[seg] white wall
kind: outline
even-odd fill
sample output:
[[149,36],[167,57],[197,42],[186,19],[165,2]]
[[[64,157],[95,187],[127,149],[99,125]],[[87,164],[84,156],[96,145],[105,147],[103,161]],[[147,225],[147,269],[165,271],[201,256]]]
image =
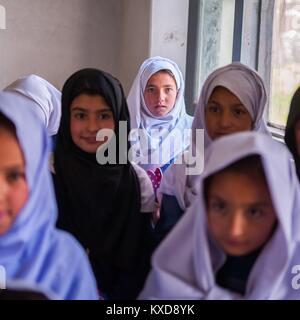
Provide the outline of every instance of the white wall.
[[189,0],[152,0],[151,34],[151,41],[150,54],[151,56],[160,55],[174,60],[179,66],[185,76],[187,39],[188,19],[188,8]]
[[2,5],[6,10],[6,30],[0,30],[0,89],[4,87],[19,77],[27,74],[34,73],[44,77],[60,89],[67,78],[75,71],[85,67],[93,67],[102,69],[111,73],[121,80],[127,94],[142,62],[147,58],[154,55],[159,55],[167,57],[178,63],[183,73],[185,72],[188,7],[189,0],[0,0]]
[[0,89],[20,76],[31,73],[35,73],[46,78],[60,89],[68,76],[75,71],[84,67],[92,67],[101,68],[114,74],[118,71],[118,59],[121,23],[121,0],[1,0],[1,4],[6,10],[6,30],[0,30]]
[[119,53],[119,69],[116,74],[124,86],[124,90],[127,94],[142,62],[149,56],[150,48],[150,31],[151,9],[151,0],[121,0],[122,2],[121,39]]
[[184,75],[185,73],[186,59],[188,16],[188,6],[189,0],[124,0],[122,8],[121,37],[120,60],[120,70],[117,72],[127,94],[142,62],[148,57],[158,55],[172,59],[178,64]]

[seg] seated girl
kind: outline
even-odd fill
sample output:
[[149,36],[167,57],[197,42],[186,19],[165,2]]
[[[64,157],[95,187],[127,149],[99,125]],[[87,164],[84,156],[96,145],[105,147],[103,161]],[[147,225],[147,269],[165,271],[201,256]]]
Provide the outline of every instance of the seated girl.
[[38,286],[44,294],[50,297],[55,296],[59,299],[98,299],[98,294],[94,277],[85,252],[76,240],[70,235],[55,228],[57,210],[51,178],[48,168],[49,141],[43,125],[33,111],[28,108],[23,108],[23,104],[27,104],[31,101],[23,96],[17,96],[10,92],[1,92],[0,97],[0,265],[5,274],[7,282],[21,281],[33,286]]
[[175,157],[187,148],[190,142],[190,136],[188,131],[191,127],[192,121],[192,117],[187,115],[184,100],[184,80],[179,68],[176,63],[166,58],[158,57],[153,57],[144,61],[140,68],[131,88],[127,99],[131,122],[131,129],[138,129],[139,137],[132,141],[133,149],[133,160],[146,170],[150,170],[154,171],[159,168],[162,174],[173,161]]
[[[257,72],[238,62],[234,62],[211,73],[204,83],[201,92],[200,99],[195,111],[195,115],[192,127],[192,146],[201,145],[203,141],[196,141],[196,129],[202,129],[204,136],[204,151],[211,143],[211,142],[222,136],[238,132],[247,131],[256,131],[268,133],[266,126],[263,120],[263,114],[267,99],[265,88],[263,81]],[[166,173],[158,192],[161,198],[160,219],[157,224],[156,231],[157,237],[159,242],[164,237],[180,218],[183,212],[188,205],[193,194],[193,180],[198,175],[187,175],[186,168],[186,164],[183,159],[182,164],[173,164]],[[202,152],[200,156],[204,156]]]
[[153,255],[151,272],[141,295],[141,299],[294,299],[300,299],[299,286],[300,223],[300,189],[294,165],[290,160],[290,154],[285,146],[269,137],[255,132],[244,132],[221,138],[214,142],[206,151],[205,159],[206,165],[204,172],[197,179],[197,192],[185,214]]
[[[150,228],[149,213],[154,210],[154,195],[150,180],[145,172],[140,168],[136,169],[127,159],[128,148],[127,137],[129,130],[129,115],[126,100],[120,82],[109,74],[95,69],[83,69],[72,75],[66,82],[62,91],[62,118],[57,140],[57,145],[54,155],[54,180],[59,209],[59,215],[58,226],[74,235],[88,252],[100,291],[108,299],[134,299],[141,289],[149,269],[149,263],[151,248]],[[103,140],[98,138],[104,131],[112,134],[111,138],[104,133]],[[118,130],[125,124],[125,134]],[[109,154],[109,146],[117,147]],[[108,158],[103,160],[107,153]],[[110,155],[113,159],[109,160]]]

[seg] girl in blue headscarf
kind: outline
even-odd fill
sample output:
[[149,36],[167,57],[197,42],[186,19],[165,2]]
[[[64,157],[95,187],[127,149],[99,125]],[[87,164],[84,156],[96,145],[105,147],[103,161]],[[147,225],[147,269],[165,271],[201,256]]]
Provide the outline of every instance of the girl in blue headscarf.
[[55,226],[57,216],[56,205],[48,164],[49,141],[42,124],[33,112],[26,108],[20,108],[21,104],[29,102],[27,98],[3,91],[0,95],[0,264],[5,271],[6,281],[25,281],[33,285],[38,285],[46,296],[54,296],[60,299],[98,299],[95,281],[85,253],[73,237],[65,232],[58,231]]

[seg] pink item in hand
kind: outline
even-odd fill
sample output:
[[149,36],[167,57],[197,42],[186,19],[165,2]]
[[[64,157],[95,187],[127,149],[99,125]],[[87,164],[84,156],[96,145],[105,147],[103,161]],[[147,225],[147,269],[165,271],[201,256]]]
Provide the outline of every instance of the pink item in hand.
[[154,170],[147,170],[147,173],[151,180],[155,194],[156,197],[157,189],[159,188],[163,175],[161,169],[159,167]]

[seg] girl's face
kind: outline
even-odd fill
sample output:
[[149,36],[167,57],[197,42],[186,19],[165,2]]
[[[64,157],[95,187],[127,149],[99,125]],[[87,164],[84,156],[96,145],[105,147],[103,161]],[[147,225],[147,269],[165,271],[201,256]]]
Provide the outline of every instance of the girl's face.
[[79,94],[72,102],[70,108],[71,115],[70,126],[71,136],[74,143],[82,150],[88,153],[96,153],[99,146],[107,141],[97,141],[96,136],[99,130],[104,129],[108,129],[115,130],[115,123],[112,111],[111,109],[103,97],[99,95]]
[[174,79],[171,75],[166,72],[161,72],[161,71],[152,75],[149,79],[146,86],[144,93],[144,99],[147,107],[154,116],[159,117],[165,116],[167,114],[172,110],[175,104],[176,99],[177,95],[177,87],[176,83]]
[[298,156],[299,158],[300,156],[300,119],[298,119],[295,125],[295,136],[296,148]]
[[207,192],[207,203],[208,227],[213,237],[220,246],[227,254],[235,256],[240,256],[248,254],[263,246],[270,238],[276,224],[276,216],[268,189],[264,178],[258,175],[252,176],[231,171],[216,173],[211,179]]
[[25,175],[25,164],[22,152],[16,139],[13,134],[6,129],[0,127],[0,235],[5,234],[10,229],[21,209],[25,204],[29,195],[29,189]]
[[216,87],[210,97],[206,106],[205,111],[205,119],[206,127],[208,134],[212,140],[222,136],[238,132],[244,131],[248,131],[252,130],[253,125],[250,113],[236,96],[227,89],[223,87]]

